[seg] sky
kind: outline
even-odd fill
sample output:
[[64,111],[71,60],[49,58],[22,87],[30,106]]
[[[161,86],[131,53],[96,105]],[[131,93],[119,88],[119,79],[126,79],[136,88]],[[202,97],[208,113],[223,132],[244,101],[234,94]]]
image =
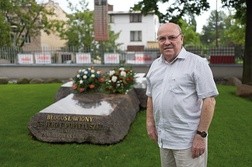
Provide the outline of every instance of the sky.
[[[196,16],[197,25],[197,29],[196,31],[200,33],[202,31],[202,27],[207,24],[207,19],[208,19],[212,10],[216,10],[216,1],[217,3],[217,9],[220,10],[221,8],[221,0],[209,0],[210,5],[210,9],[208,11],[204,12],[199,16]],[[114,6],[114,11],[128,11],[130,8],[131,7],[140,0],[108,0],[108,3]],[[52,0],[55,2],[59,3],[59,5],[62,9],[68,13],[71,11],[68,8],[68,4],[67,0]],[[89,3],[88,9],[92,10],[94,9],[94,0],[87,0],[85,1]],[[79,0],[68,0],[73,4],[78,4]],[[48,0],[37,0],[37,2],[42,3],[48,2]]]

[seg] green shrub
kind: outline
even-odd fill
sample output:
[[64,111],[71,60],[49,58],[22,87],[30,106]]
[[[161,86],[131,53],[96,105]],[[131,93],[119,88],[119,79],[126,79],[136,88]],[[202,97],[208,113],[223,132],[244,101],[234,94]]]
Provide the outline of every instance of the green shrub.
[[0,84],[8,84],[8,78],[4,77],[0,77]]

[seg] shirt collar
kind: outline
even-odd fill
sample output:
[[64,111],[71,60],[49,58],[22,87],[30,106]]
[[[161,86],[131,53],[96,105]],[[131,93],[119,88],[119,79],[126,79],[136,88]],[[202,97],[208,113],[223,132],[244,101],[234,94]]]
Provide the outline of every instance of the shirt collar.
[[183,46],[177,57],[171,62],[170,63],[165,60],[163,55],[160,56],[161,63],[162,62],[168,64],[173,64],[176,60],[181,59],[185,59],[186,57],[186,52],[187,52]]

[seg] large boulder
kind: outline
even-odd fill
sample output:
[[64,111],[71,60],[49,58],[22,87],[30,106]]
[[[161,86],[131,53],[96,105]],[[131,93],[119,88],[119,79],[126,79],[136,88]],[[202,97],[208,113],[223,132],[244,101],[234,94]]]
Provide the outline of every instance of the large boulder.
[[136,114],[139,110],[139,101],[134,89],[124,95],[118,94],[104,94],[100,93],[80,94],[74,94],[72,93],[51,105],[41,111],[32,117],[28,125],[30,132],[36,139],[47,142],[55,142],[59,143],[66,142],[88,143],[99,144],[111,144],[119,142],[125,138],[130,128],[131,123],[134,121]]
[[31,79],[29,83],[32,84],[39,84],[44,83],[44,80],[39,78],[35,78]]
[[143,108],[147,108],[147,100],[146,89],[144,88],[134,88],[138,98],[140,102],[140,107]]
[[239,85],[237,85],[236,88],[237,88],[236,91],[236,95],[243,97],[252,97],[252,86],[251,85],[241,84]]
[[[147,104],[146,86],[146,78],[142,75],[146,75],[141,73],[140,72],[141,76],[136,78],[136,82],[134,86],[134,89],[140,102],[140,107],[142,108],[146,108]],[[73,82],[71,81],[62,85],[59,89],[55,97],[55,101],[57,101],[67,96],[72,93],[74,93],[74,89],[73,91],[72,86]]]
[[227,79],[227,84],[229,85],[238,86],[242,84],[241,80],[236,77],[231,77]]
[[74,89],[73,91],[72,86],[73,82],[68,82],[62,85],[61,86],[58,91],[55,97],[55,101],[57,101],[61,99],[66,97],[67,96],[72,93],[74,93]]

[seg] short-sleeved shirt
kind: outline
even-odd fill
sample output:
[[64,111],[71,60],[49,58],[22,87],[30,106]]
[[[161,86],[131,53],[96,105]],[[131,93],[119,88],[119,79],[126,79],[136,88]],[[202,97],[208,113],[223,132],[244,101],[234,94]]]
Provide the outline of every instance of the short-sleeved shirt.
[[192,147],[192,141],[199,123],[201,112],[202,100],[205,98],[219,95],[215,84],[212,73],[207,61],[199,56],[189,52],[188,53],[183,47],[181,51],[174,61],[170,63],[166,62],[162,55],[153,62],[146,76],[147,82],[147,86],[146,95],[152,97],[153,103],[153,110],[155,123],[158,135],[158,143],[160,147],[172,149],[186,149]]

